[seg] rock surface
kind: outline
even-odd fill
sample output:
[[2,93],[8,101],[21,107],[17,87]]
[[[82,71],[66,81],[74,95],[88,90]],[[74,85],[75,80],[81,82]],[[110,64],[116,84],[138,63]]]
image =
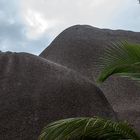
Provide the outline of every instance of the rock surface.
[[40,57],[29,54],[23,53],[0,53],[0,140],[37,140],[41,130],[45,125],[52,121],[56,120],[70,117],[87,116],[100,116],[115,119],[115,115],[110,105],[106,99],[103,93],[93,83],[93,82],[81,76],[72,70],[58,64],[56,64]]
[[[89,78],[90,80],[95,81],[100,70],[96,64],[96,63],[100,56],[102,56],[104,52],[104,49],[111,44],[111,42],[123,41],[126,40],[130,42],[136,43],[140,43],[140,33],[133,32],[131,31],[115,30],[101,29],[95,28],[91,26],[85,25],[77,25],[69,28],[64,31],[54,39],[54,40],[40,55],[40,56],[52,61],[68,67]],[[108,79],[101,87],[102,90],[109,101],[113,106],[114,110],[119,113],[120,119],[127,119],[138,128],[140,133],[140,120],[139,122],[140,116],[140,85],[135,82],[125,78],[122,78],[113,76],[113,77]],[[132,117],[128,115],[133,113],[133,117]],[[138,116],[139,113],[139,118]]]

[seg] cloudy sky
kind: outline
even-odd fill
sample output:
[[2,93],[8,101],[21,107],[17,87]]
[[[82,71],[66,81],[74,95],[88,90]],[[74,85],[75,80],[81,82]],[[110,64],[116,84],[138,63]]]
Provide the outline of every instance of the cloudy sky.
[[65,29],[70,26],[78,24],[88,24],[96,27],[103,28],[120,29],[131,30],[135,31],[140,32],[140,6],[137,0],[0,0],[0,51],[6,51],[27,52],[38,55],[43,49],[45,49],[58,34]]

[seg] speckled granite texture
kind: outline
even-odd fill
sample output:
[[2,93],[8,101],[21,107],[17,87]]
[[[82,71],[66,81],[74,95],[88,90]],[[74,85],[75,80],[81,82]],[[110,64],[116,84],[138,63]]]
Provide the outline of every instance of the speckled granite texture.
[[0,140],[37,140],[41,130],[46,124],[55,120],[72,117],[89,116],[100,116],[115,119],[115,114],[112,108],[99,88],[94,85],[92,81],[87,78],[80,75],[76,72],[65,67],[40,57],[25,53],[9,53],[11,52],[3,53],[1,51],[0,56]]
[[[131,31],[115,30],[101,29],[95,28],[91,26],[85,25],[77,25],[69,28],[64,31],[58,36],[55,39],[40,55],[40,56],[52,61],[68,67],[76,71],[82,75],[88,77],[90,80],[95,81],[95,80],[99,74],[99,69],[96,64],[96,63],[100,56],[102,56],[105,48],[111,44],[111,42],[124,41],[124,40],[129,41],[135,43],[140,43],[140,33],[133,32]],[[139,84],[135,82],[125,78],[121,78],[113,76],[114,77],[110,78],[100,87],[107,98],[112,105],[114,109],[118,114],[119,118],[123,120],[129,120],[129,122],[135,126],[139,132],[140,134],[140,86]]]

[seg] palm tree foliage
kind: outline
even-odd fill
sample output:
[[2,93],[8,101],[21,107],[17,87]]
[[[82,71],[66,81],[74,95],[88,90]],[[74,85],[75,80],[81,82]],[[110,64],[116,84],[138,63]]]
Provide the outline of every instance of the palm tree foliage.
[[73,118],[61,120],[54,122],[46,126],[41,133],[39,140],[120,140],[125,139],[136,140],[140,140],[140,139],[134,131],[129,125],[128,123],[124,122],[115,122],[110,120],[104,119],[97,117],[90,118],[86,117],[82,117],[84,118]]
[[105,81],[108,77],[114,74],[119,74],[117,75],[129,77],[135,80],[140,80],[140,46],[139,44],[135,44],[126,42],[121,42],[119,43],[113,44],[112,47],[107,47],[105,51],[105,54],[101,57],[99,65],[101,67],[102,71],[97,81],[97,82],[101,83]]

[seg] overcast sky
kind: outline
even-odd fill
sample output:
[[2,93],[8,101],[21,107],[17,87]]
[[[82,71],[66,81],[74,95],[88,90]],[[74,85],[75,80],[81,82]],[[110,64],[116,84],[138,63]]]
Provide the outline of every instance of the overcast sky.
[[80,24],[86,24],[101,28],[119,29],[130,30],[140,32],[140,6],[137,0],[0,0],[0,51],[6,51],[27,52],[38,55],[43,49],[45,49],[58,34],[65,29],[73,25]]

